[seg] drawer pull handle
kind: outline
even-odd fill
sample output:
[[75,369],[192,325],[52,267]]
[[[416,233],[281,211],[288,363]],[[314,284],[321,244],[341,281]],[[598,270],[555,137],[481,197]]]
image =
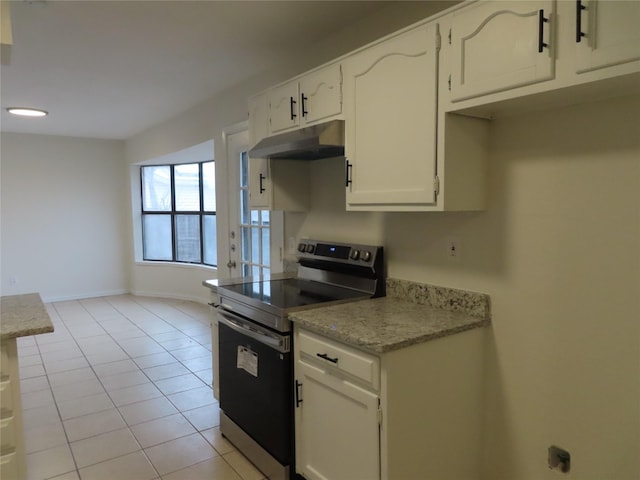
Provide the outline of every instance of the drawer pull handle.
[[324,353],[317,353],[317,356],[332,363],[337,364],[339,359],[337,357],[335,358],[329,357],[328,354]]
[[294,97],[290,97],[290,119],[293,121],[297,116],[295,112],[295,107],[297,103],[297,102]]
[[300,387],[301,388],[302,387],[302,383],[297,380],[295,382],[295,396],[296,408],[298,408],[303,401],[301,397]]
[[263,185],[263,181],[267,178],[261,172],[259,175],[259,194],[262,194],[266,190]]
[[582,11],[587,9],[582,3],[582,0],[577,0],[576,3],[576,43],[580,43],[582,39],[586,34],[582,30]]
[[539,10],[538,34],[538,52],[541,53],[545,47],[549,48],[549,44],[545,43],[543,39],[544,35],[544,23],[550,22],[548,21],[550,20],[544,17],[544,9]]

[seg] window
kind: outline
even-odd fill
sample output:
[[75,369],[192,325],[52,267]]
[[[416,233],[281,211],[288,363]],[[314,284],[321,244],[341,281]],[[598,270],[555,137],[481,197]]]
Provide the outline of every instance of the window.
[[213,161],[196,163],[171,165],[141,166],[142,218],[143,260],[149,260],[180,262],[217,266],[215,180],[215,165]]
[[271,246],[270,241],[271,211],[262,209],[251,209],[249,205],[249,172],[247,151],[242,151],[240,157],[240,217],[241,239],[241,270],[242,276],[259,276],[269,273],[271,264],[270,253]]

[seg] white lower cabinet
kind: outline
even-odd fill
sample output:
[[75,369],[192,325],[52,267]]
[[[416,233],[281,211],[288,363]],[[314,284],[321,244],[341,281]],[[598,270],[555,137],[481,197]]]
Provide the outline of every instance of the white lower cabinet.
[[313,365],[303,360],[299,360],[296,365],[299,393],[303,396],[296,413],[297,433],[297,468],[299,473],[309,480],[327,480],[380,479],[379,459],[380,457],[378,411],[379,398],[377,394],[362,388],[336,375],[319,365]]
[[308,480],[473,480],[478,478],[481,443],[483,329],[475,329],[377,355],[371,354],[303,328],[294,324],[296,472]]
[[1,443],[0,452],[0,479],[5,480],[16,480],[26,478],[25,456],[19,374],[16,338],[2,341],[0,349],[1,356],[0,367],[0,439]]

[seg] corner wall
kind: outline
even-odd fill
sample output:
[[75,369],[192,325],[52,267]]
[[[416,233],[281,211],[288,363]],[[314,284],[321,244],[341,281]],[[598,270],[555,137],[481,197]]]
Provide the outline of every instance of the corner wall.
[[101,140],[27,134],[1,133],[1,244],[0,283],[2,295],[39,292],[45,302],[125,293],[129,291],[127,253],[127,191],[123,180],[125,172],[124,143],[120,141]]
[[[491,125],[489,208],[481,213],[371,213],[343,211],[343,165],[315,162],[312,209],[300,229],[300,236],[328,236],[381,242],[385,247],[389,276],[398,278],[488,293],[492,303],[493,323],[487,349],[483,480],[554,480],[560,475],[547,467],[547,448],[554,444],[571,452],[571,478],[586,480],[635,480],[640,478],[640,208],[640,97],[628,97],[496,120]],[[449,238],[460,240],[459,257],[447,257],[446,246]]]

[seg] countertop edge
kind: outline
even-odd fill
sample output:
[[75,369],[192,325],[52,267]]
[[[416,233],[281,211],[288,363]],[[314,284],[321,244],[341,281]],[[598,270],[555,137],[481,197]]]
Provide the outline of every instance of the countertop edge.
[[50,317],[42,300],[38,293],[5,296],[1,296],[0,335],[0,341],[4,341],[16,338],[54,332],[54,327]]

